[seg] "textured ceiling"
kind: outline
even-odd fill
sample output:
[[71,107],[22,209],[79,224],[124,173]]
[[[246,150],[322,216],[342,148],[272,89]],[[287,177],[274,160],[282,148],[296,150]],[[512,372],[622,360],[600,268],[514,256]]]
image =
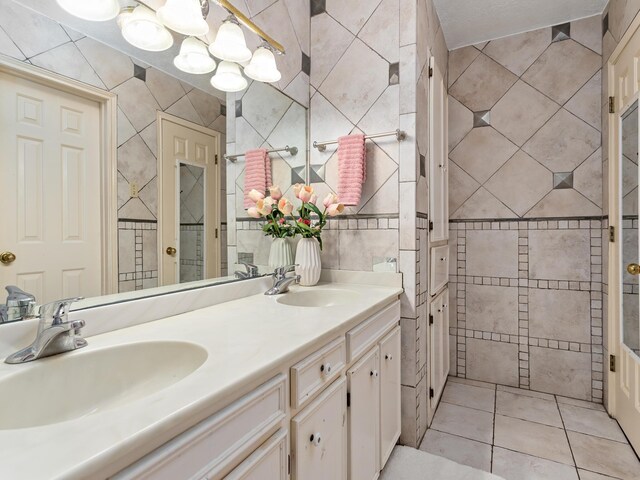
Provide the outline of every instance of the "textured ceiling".
[[433,0],[443,29],[447,45],[450,50],[494,39],[591,16],[602,12],[608,0]]

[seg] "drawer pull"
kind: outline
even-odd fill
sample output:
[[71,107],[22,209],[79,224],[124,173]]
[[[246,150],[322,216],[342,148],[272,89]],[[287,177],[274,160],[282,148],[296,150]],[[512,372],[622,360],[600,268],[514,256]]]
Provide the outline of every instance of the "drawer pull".
[[320,368],[320,371],[326,375],[328,375],[331,373],[332,369],[331,364],[329,363],[325,364],[322,364]]
[[390,354],[386,354],[385,357],[386,360],[391,360],[389,361],[393,360],[393,356]]
[[446,261],[446,257],[441,257],[440,261],[441,260],[442,261]]
[[316,447],[320,445],[321,441],[321,435],[318,431],[317,433],[311,434],[310,438],[310,442]]
[[373,370],[370,372],[370,376],[374,377],[378,377],[379,374],[377,370]]

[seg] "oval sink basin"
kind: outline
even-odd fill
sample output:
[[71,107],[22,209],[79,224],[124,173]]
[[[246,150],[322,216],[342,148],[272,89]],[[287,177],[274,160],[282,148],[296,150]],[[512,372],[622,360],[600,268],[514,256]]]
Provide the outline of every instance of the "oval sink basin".
[[2,395],[2,407],[0,411],[0,430],[28,428],[63,422],[119,407],[157,392],[181,380],[193,372],[204,363],[208,355],[204,348],[191,343],[175,341],[159,341],[135,343],[87,351],[80,351],[76,354],[63,354],[35,361],[23,370],[0,381],[0,391]]
[[359,294],[353,291],[338,289],[313,289],[311,290],[301,290],[291,291],[277,298],[277,302],[286,305],[302,307],[315,307],[317,308],[338,306],[347,304],[355,299]]

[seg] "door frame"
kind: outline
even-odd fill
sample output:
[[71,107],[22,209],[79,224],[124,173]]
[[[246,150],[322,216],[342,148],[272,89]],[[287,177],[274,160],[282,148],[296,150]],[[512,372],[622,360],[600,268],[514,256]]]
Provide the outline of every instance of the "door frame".
[[[221,141],[222,134],[214,130],[159,110],[157,112],[156,130],[157,134],[157,159],[158,213],[157,217],[158,239],[158,246],[157,250],[158,260],[158,274],[159,284],[162,284],[163,274],[163,257],[164,251],[162,243],[163,211],[162,193],[163,191],[163,164],[164,160],[163,156],[162,139],[162,121],[168,121],[176,124],[216,138],[216,143],[215,160],[213,166],[216,174],[215,187],[217,193],[221,196],[221,169],[220,165]],[[222,198],[217,206],[218,210],[215,223],[213,227],[218,233],[217,237],[218,242],[214,246],[217,258],[221,259],[221,247],[220,242],[221,232]],[[214,277],[210,276],[207,278],[212,278],[219,277],[221,272],[220,261],[215,267]],[[213,272],[206,272],[209,275]]]
[[0,54],[0,72],[21,78],[83,98],[97,102],[99,107],[101,144],[100,149],[101,193],[101,221],[102,227],[101,264],[102,268],[101,289],[103,295],[117,293],[118,289],[118,226],[117,184],[117,95],[115,94],[56,73]]

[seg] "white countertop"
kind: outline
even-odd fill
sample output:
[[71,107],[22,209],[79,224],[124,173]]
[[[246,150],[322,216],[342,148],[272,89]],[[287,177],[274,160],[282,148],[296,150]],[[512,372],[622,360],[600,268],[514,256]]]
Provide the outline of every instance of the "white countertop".
[[[0,431],[0,479],[102,478],[115,473],[217,411],[255,386],[256,382],[300,356],[304,350],[328,342],[398,298],[403,289],[397,287],[350,284],[326,283],[320,287],[343,288],[355,292],[349,304],[324,308],[293,307],[277,303],[276,298],[259,294],[155,321],[89,337],[89,346],[64,355],[85,355],[97,349],[136,342],[167,340],[191,342],[204,347],[208,353],[206,361],[195,372],[167,388],[121,407],[99,412],[69,421],[40,427]],[[56,362],[56,356],[23,365],[0,364],[0,380],[40,362]],[[36,394],[47,396],[47,391],[39,392],[34,384]],[[305,288],[292,286],[293,291]],[[9,392],[0,392],[1,397]]]

